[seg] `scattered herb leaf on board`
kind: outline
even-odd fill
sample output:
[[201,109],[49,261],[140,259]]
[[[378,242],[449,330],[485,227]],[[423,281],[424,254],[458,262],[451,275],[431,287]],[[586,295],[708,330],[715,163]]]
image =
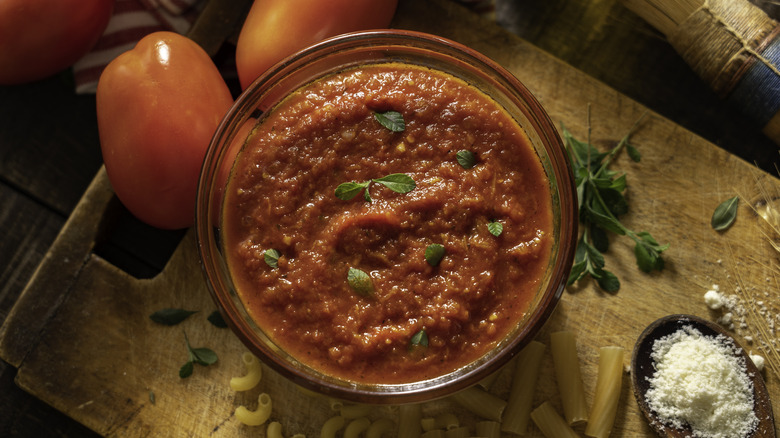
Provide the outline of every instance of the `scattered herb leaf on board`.
[[715,209],[711,219],[711,227],[717,231],[725,230],[730,227],[736,219],[738,209],[739,197],[735,196],[724,201]]
[[660,245],[647,231],[635,232],[625,227],[618,218],[628,212],[628,204],[623,194],[627,186],[625,175],[609,169],[611,162],[623,148],[627,149],[629,157],[635,162],[639,162],[641,158],[639,150],[629,143],[629,139],[643,118],[641,117],[615,147],[606,152],[601,152],[588,142],[576,140],[565,127],[562,129],[566,148],[572,165],[579,203],[579,216],[582,232],[576,249],[574,261],[568,281],[571,284],[588,276],[596,280],[600,287],[607,292],[617,292],[620,288],[620,282],[616,275],[605,269],[605,260],[602,254],[609,249],[609,233],[626,236],[633,240],[635,245],[634,249],[637,265],[644,272],[663,269],[664,261],[661,255],[670,245]]
[[446,251],[444,245],[434,243],[427,246],[424,256],[429,265],[434,266],[438,266],[444,256]]
[[221,313],[217,310],[215,310],[206,318],[210,323],[216,327],[221,328],[226,328],[228,327]]
[[216,363],[218,359],[217,355],[213,350],[206,348],[192,348],[187,335],[185,331],[184,336],[188,354],[188,360],[180,369],[179,374],[180,378],[188,378],[193,372],[195,363],[203,366],[207,366]]
[[198,313],[195,311],[177,308],[165,308],[155,312],[150,315],[150,319],[156,323],[171,326],[179,324],[193,314]]
[[377,121],[384,127],[391,131],[396,132],[401,132],[405,130],[405,122],[403,118],[402,114],[396,111],[387,111],[385,112],[374,112],[374,116]]
[[367,296],[373,293],[373,284],[369,275],[365,272],[359,269],[350,267],[348,271],[347,278],[349,284],[351,288],[361,295]]

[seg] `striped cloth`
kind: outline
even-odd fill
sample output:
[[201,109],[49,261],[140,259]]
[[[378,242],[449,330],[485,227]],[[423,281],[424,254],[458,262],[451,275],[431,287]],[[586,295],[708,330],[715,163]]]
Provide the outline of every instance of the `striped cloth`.
[[[208,0],[116,0],[113,15],[103,35],[91,51],[74,64],[73,68],[77,94],[94,93],[101,73],[109,62],[122,53],[133,48],[139,40],[148,34],[157,31],[171,31],[183,34],[187,33],[205,4]],[[494,12],[494,0],[454,0],[482,15],[489,16]]]
[[183,34],[189,30],[205,0],[116,0],[113,14],[104,33],[92,50],[74,64],[73,69],[77,93],[82,94],[94,93],[101,73],[109,62],[122,53],[133,48],[139,40],[148,34],[157,31],[171,31]]

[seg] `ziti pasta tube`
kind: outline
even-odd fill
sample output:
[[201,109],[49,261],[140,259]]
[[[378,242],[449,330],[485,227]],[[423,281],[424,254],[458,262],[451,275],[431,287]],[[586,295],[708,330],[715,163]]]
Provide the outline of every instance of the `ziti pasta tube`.
[[580,438],[571,428],[567,423],[555,410],[549,402],[545,402],[532,411],[530,415],[535,424],[547,438]]
[[624,349],[616,346],[602,347],[599,351],[599,360],[597,381],[591,414],[585,432],[587,436],[598,438],[605,438],[609,436],[615,420],[621,390],[623,375],[623,363]]
[[507,405],[506,401],[488,392],[478,385],[474,385],[450,396],[456,402],[479,417],[485,419],[497,421],[501,420],[503,411]]
[[422,417],[422,408],[420,404],[406,404],[399,407],[399,417],[398,438],[419,438],[422,433],[421,421]]
[[576,345],[576,339],[572,331],[560,331],[551,334],[551,350],[558,387],[562,402],[564,416],[569,425],[572,425],[587,421],[588,413]]
[[518,355],[516,359],[516,366],[512,381],[508,403],[504,415],[501,430],[507,432],[521,435],[525,433],[529,422],[534,392],[538,376],[545,345],[537,341],[531,341]]

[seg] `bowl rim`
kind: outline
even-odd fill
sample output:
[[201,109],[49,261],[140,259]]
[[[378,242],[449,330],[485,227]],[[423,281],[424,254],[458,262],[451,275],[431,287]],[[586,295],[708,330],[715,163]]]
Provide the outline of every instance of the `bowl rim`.
[[[439,36],[410,30],[382,29],[348,33],[329,38],[299,51],[276,64],[251,83],[240,95],[221,121],[207,149],[198,181],[195,217],[195,228],[202,271],[212,298],[233,332],[245,346],[279,374],[308,389],[341,399],[364,403],[393,404],[424,401],[445,396],[473,385],[505,364],[536,336],[555,309],[563,293],[574,256],[578,231],[578,220],[576,214],[576,189],[569,159],[560,136],[545,110],[528,88],[506,69],[485,55],[462,44]],[[552,191],[557,188],[559,209],[558,244],[551,255],[557,263],[551,263],[548,284],[538,292],[542,295],[536,305],[541,311],[531,313],[523,322],[523,328],[509,333],[514,337],[503,347],[503,351],[493,355],[486,361],[452,379],[446,378],[463,368],[435,378],[413,383],[368,385],[335,378],[335,383],[307,375],[258,344],[252,329],[241,323],[243,316],[234,313],[226,287],[218,290],[222,280],[218,257],[212,257],[211,251],[219,237],[214,234],[211,202],[215,170],[209,168],[215,155],[220,153],[225,132],[238,129],[230,123],[248,116],[247,107],[256,109],[255,92],[265,84],[271,83],[311,57],[331,48],[360,43],[368,47],[377,40],[383,40],[382,46],[402,48],[414,43],[425,46],[419,50],[431,51],[435,46],[456,53],[472,68],[486,69],[519,94],[523,103],[534,118],[535,130],[541,129],[540,137],[555,174],[551,176],[546,168]]]

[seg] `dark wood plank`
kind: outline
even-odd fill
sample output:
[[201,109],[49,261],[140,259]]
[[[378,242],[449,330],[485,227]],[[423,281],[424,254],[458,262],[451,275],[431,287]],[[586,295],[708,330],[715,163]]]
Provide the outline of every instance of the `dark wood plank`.
[[16,301],[21,291],[48,250],[65,220],[63,216],[33,201],[7,185],[0,183],[0,203],[3,207],[0,211],[0,227],[3,231],[0,235],[0,295],[0,323],[2,322]]
[[19,388],[13,380],[16,374],[16,369],[0,361],[0,412],[0,430],[5,438],[55,437],[92,438],[100,436],[94,432],[80,424],[33,396]]
[[102,163],[98,137],[95,110],[95,99],[93,95],[76,95],[66,72],[60,75],[28,85],[0,87],[0,164],[0,180],[66,217],[78,201]]

